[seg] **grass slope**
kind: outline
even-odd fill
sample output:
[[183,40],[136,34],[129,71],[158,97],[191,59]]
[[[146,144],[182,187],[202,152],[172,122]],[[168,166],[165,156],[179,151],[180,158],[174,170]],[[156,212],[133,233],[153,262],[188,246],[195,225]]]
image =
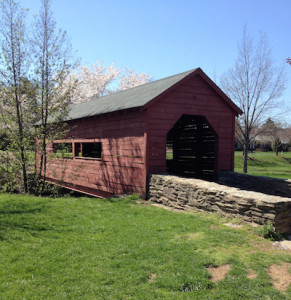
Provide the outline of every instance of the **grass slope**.
[[[241,230],[226,227],[222,225],[223,219],[212,214],[190,213],[178,213],[143,204],[137,204],[134,195],[123,199],[63,198],[55,199],[16,195],[1,195],[0,196],[0,255],[1,259],[0,278],[0,299],[291,299],[291,286],[285,295],[273,288],[266,269],[272,264],[291,263],[291,255],[280,251],[269,250],[271,242],[264,240],[253,234],[253,230],[247,227]],[[206,266],[218,266],[226,263],[231,264],[231,270],[224,280],[217,283],[211,282]],[[251,279],[246,278],[249,267],[257,273],[257,278]]]
[[[250,153],[248,163],[248,174],[252,175],[263,176],[286,179],[291,179],[291,152],[286,152],[277,156],[276,156],[274,152],[257,152],[255,153]],[[235,154],[235,172],[243,172],[243,159],[242,152],[237,151]]]

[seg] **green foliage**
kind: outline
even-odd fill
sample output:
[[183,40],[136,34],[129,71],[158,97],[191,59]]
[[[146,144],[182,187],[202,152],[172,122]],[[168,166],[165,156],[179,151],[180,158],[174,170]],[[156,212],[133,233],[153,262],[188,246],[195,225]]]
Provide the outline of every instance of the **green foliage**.
[[[1,21],[0,42],[0,150],[12,152],[11,166],[0,166],[5,175],[0,175],[1,189],[7,191],[15,191],[29,193],[31,184],[36,192],[43,189],[41,178],[41,169],[38,176],[31,176],[31,167],[30,152],[38,149],[43,162],[41,168],[46,164],[46,145],[64,133],[65,129],[60,124],[67,112],[70,96],[71,86],[67,87],[65,83],[67,75],[71,72],[74,66],[70,44],[64,32],[57,30],[55,22],[51,12],[51,0],[40,1],[41,9],[28,33],[26,28],[28,10],[23,8],[20,2],[16,2],[12,0],[2,0],[0,4],[0,17]],[[35,143],[36,137],[40,138],[37,149]],[[40,126],[34,127],[36,121],[40,121]],[[57,121],[52,125],[52,120]]]
[[[291,295],[290,287],[285,295],[273,288],[267,269],[272,263],[291,262],[291,256],[281,251],[274,253],[260,250],[254,245],[258,243],[271,248],[271,242],[254,235],[251,228],[235,229],[222,225],[225,220],[213,214],[191,213],[192,214],[177,213],[140,203],[136,203],[137,195],[123,198],[100,199],[84,197],[76,198],[46,198],[18,195],[0,195],[0,253],[1,259],[0,278],[1,284],[0,299],[226,299],[288,299]],[[229,263],[231,267],[230,273],[220,282],[212,283],[206,267],[219,265]],[[247,279],[248,267],[257,273],[257,279]]]
[[0,151],[0,192],[20,192],[22,187],[22,180],[20,167],[18,163],[18,161],[13,154],[13,153],[6,151]]
[[[58,185],[53,184],[46,182],[45,185],[43,193],[43,195],[48,196],[53,198],[66,197],[72,197],[80,194],[77,194],[79,193],[67,189]],[[83,193],[82,196],[84,196]]]
[[[24,193],[23,186],[23,180],[22,176],[20,160],[18,156],[20,154],[16,151],[0,151],[0,192],[19,193]],[[35,184],[34,163],[34,152],[27,152],[26,158],[27,166],[27,171],[28,179],[27,177],[28,188],[31,193]]]
[[276,232],[273,225],[271,221],[268,221],[267,223],[259,227],[258,226],[258,231],[259,235],[263,236],[264,238],[269,239],[273,241],[279,241],[283,240],[283,236],[278,232]]

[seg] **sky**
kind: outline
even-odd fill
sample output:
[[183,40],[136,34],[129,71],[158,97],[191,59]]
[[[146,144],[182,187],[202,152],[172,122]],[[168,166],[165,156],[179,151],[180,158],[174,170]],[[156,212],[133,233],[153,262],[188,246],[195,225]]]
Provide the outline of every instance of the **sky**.
[[[257,38],[260,31],[265,32],[268,38],[274,60],[277,65],[285,64],[288,83],[281,99],[290,107],[282,118],[291,125],[291,67],[285,63],[286,58],[291,57],[291,0],[168,0],[53,0],[52,8],[58,27],[66,30],[82,64],[94,64],[97,58],[106,65],[113,63],[119,67],[125,67],[151,74],[154,80],[162,78],[199,67],[211,78],[219,84],[219,79],[221,75],[233,66],[238,52],[238,44],[242,36],[243,26],[247,25],[250,34]],[[40,0],[21,0],[22,5],[30,9],[30,14],[36,14],[40,6]]]

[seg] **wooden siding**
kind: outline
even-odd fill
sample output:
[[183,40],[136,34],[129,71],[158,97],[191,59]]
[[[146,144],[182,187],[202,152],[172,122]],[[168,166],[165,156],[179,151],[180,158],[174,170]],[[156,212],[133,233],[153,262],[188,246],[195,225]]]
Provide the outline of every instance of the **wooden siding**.
[[[102,154],[100,159],[73,158],[59,159],[53,159],[48,162],[47,175],[48,181],[62,185],[72,189],[96,196],[107,197],[114,194],[137,193],[143,197],[146,197],[147,181],[148,175],[152,173],[166,173],[166,150],[167,134],[179,119],[184,115],[204,116],[214,133],[216,154],[215,159],[215,171],[226,170],[233,170],[234,164],[234,123],[236,111],[229,104],[213,87],[198,75],[195,76],[185,81],[150,105],[146,106],[143,111],[121,111],[110,114],[80,119],[68,122],[70,130],[65,139],[56,142],[72,141],[79,143],[90,141],[101,142],[102,146]],[[48,150],[52,151],[51,145]]]
[[218,171],[223,170],[233,170],[234,124],[235,113],[220,95],[211,87],[198,75],[195,76],[177,87],[177,88],[155,103],[147,109],[148,119],[148,147],[149,151],[148,164],[148,173],[166,173],[166,146],[167,134],[183,114],[190,115],[204,116],[216,134],[218,139],[217,152],[217,167]]
[[[101,142],[102,146],[102,159],[70,158],[49,159],[46,176],[50,182],[58,182],[69,188],[102,197],[105,195],[116,194],[137,193],[144,197],[145,193],[145,144],[145,112],[133,112],[126,114],[117,114],[101,118],[90,118],[72,121],[68,123],[70,130],[65,139],[57,142],[89,142],[87,141]],[[48,151],[52,151],[52,146],[48,146]]]

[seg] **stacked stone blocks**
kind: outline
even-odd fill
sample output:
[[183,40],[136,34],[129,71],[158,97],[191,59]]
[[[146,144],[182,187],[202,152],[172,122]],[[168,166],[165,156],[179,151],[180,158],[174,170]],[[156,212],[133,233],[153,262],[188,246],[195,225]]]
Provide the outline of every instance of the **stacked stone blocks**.
[[181,178],[174,176],[153,174],[155,175],[151,175],[149,186],[149,200],[155,202],[179,209],[192,210],[194,209],[219,213],[223,215],[230,214],[237,216],[248,222],[260,224],[264,224],[271,220],[276,230],[282,233],[291,233],[291,198],[269,195],[257,192],[249,191],[212,182],[196,179]]

